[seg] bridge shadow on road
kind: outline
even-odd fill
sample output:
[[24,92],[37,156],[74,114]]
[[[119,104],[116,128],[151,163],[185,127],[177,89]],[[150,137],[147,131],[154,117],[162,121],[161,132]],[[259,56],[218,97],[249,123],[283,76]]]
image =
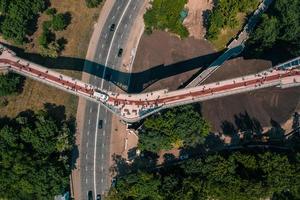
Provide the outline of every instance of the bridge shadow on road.
[[44,57],[36,53],[30,53],[26,52],[22,49],[17,47],[4,44],[6,46],[10,49],[14,51],[17,55],[19,57],[43,66],[52,69],[70,70],[77,71],[82,71],[101,78],[103,77],[105,80],[115,84],[123,90],[129,93],[137,93],[141,92],[148,87],[159,80],[190,71],[196,69],[202,69],[208,66],[215,59],[223,52],[218,52],[205,55],[168,65],[160,64],[162,65],[155,66],[147,70],[140,72],[129,73],[116,70],[107,66],[106,70],[104,65],[94,62],[80,58],[65,57],[61,56],[62,57],[54,58]]

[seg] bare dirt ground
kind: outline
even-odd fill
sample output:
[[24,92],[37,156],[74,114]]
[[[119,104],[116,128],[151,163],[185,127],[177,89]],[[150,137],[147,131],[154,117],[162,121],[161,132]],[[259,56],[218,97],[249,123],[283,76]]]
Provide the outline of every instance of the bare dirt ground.
[[[264,128],[271,127],[270,121],[272,119],[283,125],[288,120],[289,120],[294,112],[299,109],[300,93],[299,87],[286,89],[275,88],[264,89],[252,92],[230,96],[218,99],[211,100],[201,103],[203,116],[211,123],[213,131],[218,131],[222,132],[221,126],[222,122],[226,120],[234,124],[234,115],[246,112],[252,117],[257,119]],[[271,62],[263,60],[245,60],[241,58],[237,58],[226,62],[223,66],[208,79],[207,78],[206,83],[227,79],[260,71],[271,67]],[[284,127],[288,129],[288,124]]]
[[[181,83],[183,83],[188,80],[191,76],[199,70],[205,60],[201,57],[207,55],[214,53],[213,47],[207,41],[203,40],[197,40],[191,37],[183,40],[181,40],[177,37],[168,33],[161,31],[154,31],[153,34],[149,35],[144,34],[141,39],[139,44],[138,49],[134,63],[132,68],[132,72],[140,72],[148,70],[154,67],[161,67],[161,70],[157,73],[172,73],[172,71],[176,71],[180,70],[185,71],[187,65],[183,63],[179,65],[174,65],[174,64],[192,59],[194,59],[192,63],[195,65],[194,69],[178,75],[169,76],[168,74],[164,74],[164,78],[162,80],[158,81],[150,86],[146,91],[168,88],[171,90],[173,90],[179,87]],[[165,72],[166,67],[171,67],[175,68],[169,72]],[[161,74],[149,74],[152,76],[161,76]]]
[[188,15],[185,19],[183,23],[187,28],[191,37],[193,37],[197,39],[203,39],[206,33],[206,29],[204,25],[205,24],[205,20],[209,11],[212,9],[213,5],[213,0],[189,0],[185,7],[188,9]]
[[[284,124],[300,106],[298,105],[300,101],[300,92],[299,88],[292,88],[283,90],[279,88],[270,88],[244,94],[235,95],[208,101],[202,103],[202,115],[211,123],[213,131],[221,131],[221,124],[225,119],[234,123],[234,115],[247,111],[251,117],[257,118],[263,127],[269,127],[271,118],[281,124]],[[190,38],[183,40],[164,32],[156,31],[151,36],[143,35],[139,46],[137,55],[133,67],[133,71],[143,71],[162,64],[168,65],[173,63],[213,52],[213,48],[207,41]],[[209,78],[205,82],[212,82],[231,78],[257,72],[272,66],[271,61],[259,60],[245,60],[241,58],[237,58],[226,62],[220,69]],[[181,83],[189,79],[197,70],[191,70],[191,71],[169,77],[156,82],[146,89],[146,91],[168,88],[172,90],[178,88]],[[180,66],[175,67],[188,67],[184,64]]]

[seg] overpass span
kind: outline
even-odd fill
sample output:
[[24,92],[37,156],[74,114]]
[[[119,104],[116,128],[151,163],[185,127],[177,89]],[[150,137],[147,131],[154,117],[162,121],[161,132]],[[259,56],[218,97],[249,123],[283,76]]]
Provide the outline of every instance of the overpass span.
[[73,78],[59,73],[16,56],[14,52],[2,46],[0,48],[0,68],[5,68],[8,70],[28,77],[63,90],[70,93],[87,98],[92,101],[103,104],[109,110],[120,117],[123,120],[130,123],[138,121],[150,115],[163,109],[172,107],[221,97],[269,87],[277,86],[283,88],[300,86],[300,70],[298,69],[300,65],[300,57],[259,73],[222,81],[174,91],[162,90],[152,92],[137,94],[116,93],[109,91],[101,90],[95,86]]

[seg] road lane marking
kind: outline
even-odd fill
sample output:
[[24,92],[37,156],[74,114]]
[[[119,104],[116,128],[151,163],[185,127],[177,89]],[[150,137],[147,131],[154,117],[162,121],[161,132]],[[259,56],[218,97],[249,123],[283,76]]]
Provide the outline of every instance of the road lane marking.
[[123,37],[123,32],[121,35],[121,40]]
[[[108,63],[109,58],[112,47],[113,42],[117,31],[124,16],[132,0],[129,0],[118,22],[115,30],[113,34],[112,39],[110,42],[109,48],[108,51],[105,62],[105,64],[103,72],[103,78],[105,75],[105,74],[107,67],[106,67]],[[94,142],[95,140],[94,151],[94,170],[93,168],[94,176],[93,174],[94,180],[94,196],[98,195],[97,194],[96,183],[96,155],[97,141],[97,137],[98,131],[97,122],[96,124],[96,130],[95,137]],[[97,120],[96,122],[100,121],[99,120],[100,104],[98,104],[97,116]],[[104,81],[104,77],[103,79],[102,77],[101,86],[101,90],[103,87]],[[107,108],[106,111],[107,113]]]
[[90,126],[90,122],[91,122],[89,119],[88,123]]
[[101,180],[101,183],[103,183],[103,177]]
[[86,144],[86,147],[88,147],[88,141]]
[[120,6],[118,6],[117,9],[118,11],[120,8]]
[[104,48],[104,44],[102,44],[101,47]]
[[104,156],[103,153],[102,153],[101,157],[103,160]]
[[88,158],[87,152],[85,158],[86,156],[86,161]]
[[113,15],[112,19],[116,18],[115,17],[115,15]]
[[87,135],[89,135],[89,133],[91,132],[87,131]]
[[104,119],[104,124],[106,124],[106,119]]
[[85,171],[87,171],[87,165],[85,168]]
[[103,131],[103,136],[105,136],[105,131]]
[[103,149],[105,145],[104,144],[103,142],[102,145]]
[[137,5],[135,5],[134,7],[134,11],[136,9]]
[[129,16],[129,19],[131,19],[132,15],[131,13]]
[[101,167],[101,171],[105,170],[104,169],[102,165]]
[[90,108],[90,114],[92,112],[92,108]]
[[106,39],[108,35],[106,33],[105,35],[105,39]]
[[88,183],[88,179],[86,177],[86,185]]

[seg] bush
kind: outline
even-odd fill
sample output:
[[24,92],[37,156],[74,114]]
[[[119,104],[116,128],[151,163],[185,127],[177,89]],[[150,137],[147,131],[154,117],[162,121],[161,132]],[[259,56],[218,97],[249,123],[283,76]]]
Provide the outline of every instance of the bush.
[[51,26],[54,31],[59,31],[64,30],[67,26],[68,25],[66,20],[65,19],[64,15],[60,13],[61,14],[58,14],[54,15],[51,22]]
[[50,8],[46,10],[46,14],[48,15],[52,15],[52,16],[56,14],[57,10],[54,8]]
[[20,90],[21,80],[20,76],[16,74],[10,73],[9,73],[5,75],[0,75],[0,96],[5,96],[13,94],[17,92]]
[[86,4],[87,7],[90,8],[94,8],[98,6],[102,1],[103,0],[85,0]]

